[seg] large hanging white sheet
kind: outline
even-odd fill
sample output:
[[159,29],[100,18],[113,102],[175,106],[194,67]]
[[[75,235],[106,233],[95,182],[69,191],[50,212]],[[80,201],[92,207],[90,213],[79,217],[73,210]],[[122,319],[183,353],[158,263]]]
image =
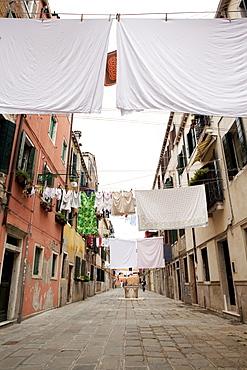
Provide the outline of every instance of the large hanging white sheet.
[[150,190],[136,190],[135,193],[139,230],[167,230],[206,226],[208,221],[207,205],[204,185],[199,185],[195,186],[168,189]]
[[0,112],[5,113],[74,113],[78,112],[85,113],[100,113],[102,104],[105,72],[107,55],[109,34],[112,22],[107,19],[69,20],[46,19],[42,21],[37,19],[6,19],[0,18],[0,25]]
[[110,265],[112,269],[126,268],[133,267],[137,267],[137,261],[136,244],[135,240],[126,240],[115,238],[111,238],[109,239],[110,247]]
[[122,114],[145,109],[158,109],[177,112],[195,113],[205,115],[234,116],[247,116],[247,19],[202,19],[198,20],[192,19],[168,19],[167,21],[159,19],[121,19],[117,24],[118,59],[117,80],[117,108],[121,109]]
[[156,237],[152,238],[149,238],[137,239],[136,244],[137,242],[137,267],[140,268],[155,268],[164,267],[165,265],[164,256],[163,237]]

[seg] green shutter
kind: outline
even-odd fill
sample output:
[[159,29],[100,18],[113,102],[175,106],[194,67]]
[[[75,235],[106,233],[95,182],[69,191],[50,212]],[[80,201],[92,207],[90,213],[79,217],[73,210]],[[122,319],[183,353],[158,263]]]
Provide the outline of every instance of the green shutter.
[[32,180],[34,177],[35,168],[37,153],[37,149],[35,147],[31,147],[27,165],[27,172],[29,175]]
[[228,178],[231,180],[237,173],[238,172],[237,167],[232,140],[232,137],[230,132],[228,132],[223,136],[222,140],[225,154],[226,163],[228,171]]
[[239,140],[241,144],[242,158],[242,166],[246,165],[247,161],[247,151],[246,140],[243,125],[242,119],[241,118],[237,118],[236,120],[236,124]]
[[23,131],[21,141],[19,152],[18,162],[17,167],[18,170],[21,170],[22,168],[22,164],[24,152],[25,145],[26,139],[26,135],[25,131]]
[[81,276],[87,275],[86,274],[86,261],[82,259],[81,264]]
[[80,271],[80,259],[77,255],[75,261],[75,278],[76,278],[80,276],[81,276]]
[[0,149],[1,147],[0,156],[0,171],[6,174],[8,173],[10,160],[12,149],[14,136],[16,125],[10,121],[2,119],[0,121]]

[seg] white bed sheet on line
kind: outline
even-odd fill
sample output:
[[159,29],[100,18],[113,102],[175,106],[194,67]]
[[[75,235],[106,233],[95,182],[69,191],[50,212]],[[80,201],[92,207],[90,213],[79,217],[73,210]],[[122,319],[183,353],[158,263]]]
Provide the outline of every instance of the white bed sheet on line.
[[129,19],[121,18],[117,25],[118,62],[117,77],[117,107],[124,114],[145,109],[154,109],[195,114],[238,117],[247,115],[247,19],[167,19]]
[[100,113],[102,105],[105,73],[109,35],[112,22],[107,19],[90,19],[81,21],[73,19],[66,20],[56,19],[43,20],[37,19],[7,19],[1,18],[0,23],[0,109],[2,113],[16,114],[21,113],[41,113],[45,114],[56,113]]

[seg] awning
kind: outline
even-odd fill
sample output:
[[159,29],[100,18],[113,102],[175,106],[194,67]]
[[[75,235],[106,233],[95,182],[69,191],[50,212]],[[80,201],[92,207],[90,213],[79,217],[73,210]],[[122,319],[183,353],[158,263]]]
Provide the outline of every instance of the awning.
[[196,149],[195,156],[191,164],[191,165],[200,160],[207,152],[211,146],[215,141],[216,140],[216,136],[214,136],[208,135],[206,139],[199,144],[198,145]]

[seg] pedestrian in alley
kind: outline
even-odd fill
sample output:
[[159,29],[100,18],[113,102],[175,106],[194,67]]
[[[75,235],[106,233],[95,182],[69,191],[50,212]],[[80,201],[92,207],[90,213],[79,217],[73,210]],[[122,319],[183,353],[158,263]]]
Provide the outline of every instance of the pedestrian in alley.
[[145,291],[146,283],[146,282],[144,279],[141,283],[143,292]]

